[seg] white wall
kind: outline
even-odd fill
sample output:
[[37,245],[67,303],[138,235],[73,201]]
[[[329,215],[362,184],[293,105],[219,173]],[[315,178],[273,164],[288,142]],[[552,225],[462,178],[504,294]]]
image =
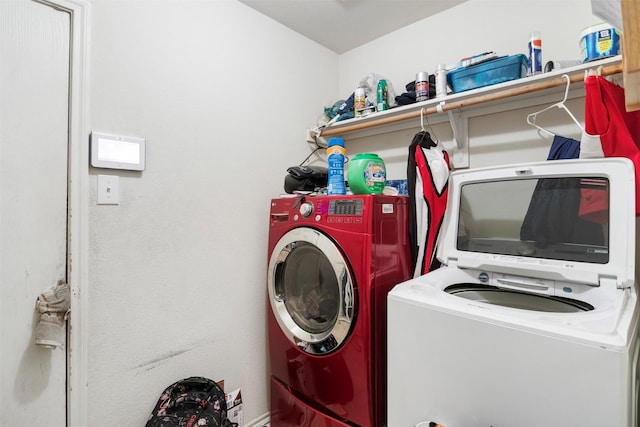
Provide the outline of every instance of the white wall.
[[[88,410],[90,427],[143,425],[163,389],[175,380],[196,374],[225,382],[227,390],[242,387],[246,421],[258,418],[268,411],[268,369],[265,318],[268,217],[270,198],[282,192],[286,168],[299,163],[312,151],[304,139],[304,131],[337,93],[338,56],[236,1],[93,1],[91,5],[90,128],[94,131],[147,138],[147,169],[141,173],[93,169],[90,215],[90,282],[86,287],[90,293]],[[120,204],[116,206],[96,205],[96,174],[120,175]]]
[[[579,30],[593,23],[588,0],[562,1],[501,1],[475,0],[384,37],[340,57],[233,0],[207,1],[93,1],[91,22],[90,129],[103,132],[147,138],[147,168],[143,173],[120,172],[120,205],[95,205],[95,174],[116,172],[92,169],[90,281],[85,288],[90,292],[88,413],[90,426],[142,425],[162,389],[175,380],[195,374],[225,380],[227,389],[242,387],[246,420],[257,419],[268,411],[265,273],[269,199],[281,192],[286,167],[299,163],[311,150],[303,140],[303,130],[314,125],[324,106],[349,95],[361,77],[370,72],[386,75],[400,91],[420,70],[433,70],[437,64],[489,49],[506,54],[525,52],[529,30],[542,30],[544,59],[576,57]],[[471,166],[490,164],[498,152],[508,153],[502,160],[545,156],[550,144],[522,126],[526,112],[514,112],[470,120]],[[382,153],[394,177],[404,177],[406,149],[416,129],[348,143],[348,152],[372,151]],[[446,146],[451,137],[446,124],[433,127]],[[569,136],[576,130],[560,119]],[[582,118],[579,103],[572,111]]]
[[[398,94],[405,92],[405,85],[415,79],[416,71],[426,71],[432,74],[439,63],[453,64],[464,57],[487,51],[494,51],[501,55],[526,54],[530,31],[539,30],[542,35],[543,65],[547,60],[580,59],[579,39],[582,29],[601,21],[591,13],[591,0],[470,0],[442,13],[399,30],[340,56],[340,74],[339,89],[341,97],[346,98],[354,89],[363,76],[373,72],[388,78]],[[475,167],[495,164],[546,159],[551,140],[540,137],[525,121],[528,114],[541,108],[532,108],[487,116],[471,118],[469,124],[470,166]],[[391,180],[406,177],[407,147],[420,124],[417,118],[415,129],[378,136],[347,141],[347,153],[352,154],[365,151],[375,151],[385,160]],[[556,110],[545,115],[543,123],[563,136],[579,139],[580,131],[567,115]],[[448,151],[452,153],[452,133],[449,124],[433,125],[433,130]],[[567,104],[575,116],[582,122],[584,115],[584,100],[576,99]]]

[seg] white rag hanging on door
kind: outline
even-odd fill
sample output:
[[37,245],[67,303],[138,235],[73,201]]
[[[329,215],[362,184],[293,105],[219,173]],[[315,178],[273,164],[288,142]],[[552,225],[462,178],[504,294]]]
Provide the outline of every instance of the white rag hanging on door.
[[36,308],[40,314],[40,318],[35,331],[35,344],[40,345],[46,348],[54,349],[58,347],[62,348],[65,341],[65,329],[66,317],[70,308],[70,289],[68,284],[61,281],[49,288],[37,297]]

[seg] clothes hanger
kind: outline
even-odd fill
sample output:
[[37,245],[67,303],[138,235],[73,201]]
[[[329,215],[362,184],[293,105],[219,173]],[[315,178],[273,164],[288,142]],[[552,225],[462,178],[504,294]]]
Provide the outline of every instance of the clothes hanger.
[[[425,120],[425,108],[421,108],[420,115],[421,130],[413,137],[415,142],[417,137],[419,143],[423,148],[427,148],[436,147],[439,141],[438,142],[437,135],[435,141],[431,138],[431,134],[426,130],[424,122]],[[427,119],[427,125],[432,132],[433,132],[429,125]]]
[[536,123],[537,116],[542,113],[556,107],[561,109],[565,111],[572,119],[582,132],[584,132],[584,128],[576,118],[566,106],[565,103],[566,102],[571,81],[568,75],[566,74],[562,75],[562,77],[567,79],[564,97],[562,101],[558,102],[547,107],[537,112],[527,115],[527,123],[541,131],[545,132],[551,136],[557,136],[549,130],[542,127]]

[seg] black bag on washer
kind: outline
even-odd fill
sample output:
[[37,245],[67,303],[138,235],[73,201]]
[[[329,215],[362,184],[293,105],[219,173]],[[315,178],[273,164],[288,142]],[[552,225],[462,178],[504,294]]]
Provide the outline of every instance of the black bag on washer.
[[145,427],[195,427],[199,426],[218,427],[237,427],[237,423],[232,423],[227,417],[227,409],[224,391],[220,387],[215,381],[202,377],[190,377],[176,382],[165,389],[162,394],[148,420]]
[[313,191],[327,186],[328,174],[328,168],[321,166],[294,166],[287,169],[288,174],[285,178],[284,183],[284,189],[287,193],[291,194],[297,191]]

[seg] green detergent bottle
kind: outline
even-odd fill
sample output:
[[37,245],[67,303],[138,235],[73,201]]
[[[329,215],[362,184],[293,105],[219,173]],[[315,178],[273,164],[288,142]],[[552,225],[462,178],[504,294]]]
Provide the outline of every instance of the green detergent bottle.
[[378,155],[371,153],[362,153],[354,156],[348,163],[347,179],[350,189],[353,194],[382,194],[386,181],[386,170],[384,162]]

